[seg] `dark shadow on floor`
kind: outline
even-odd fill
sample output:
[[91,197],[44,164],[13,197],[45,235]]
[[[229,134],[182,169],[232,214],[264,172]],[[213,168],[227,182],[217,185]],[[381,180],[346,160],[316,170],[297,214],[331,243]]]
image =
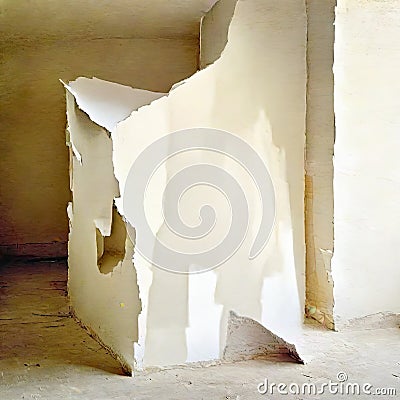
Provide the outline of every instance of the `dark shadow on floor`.
[[3,258],[0,263],[0,370],[17,369],[24,373],[40,368],[66,368],[79,366],[121,375],[123,374],[120,365],[105,349],[86,333],[70,315],[69,311],[67,293],[67,264],[65,259]]

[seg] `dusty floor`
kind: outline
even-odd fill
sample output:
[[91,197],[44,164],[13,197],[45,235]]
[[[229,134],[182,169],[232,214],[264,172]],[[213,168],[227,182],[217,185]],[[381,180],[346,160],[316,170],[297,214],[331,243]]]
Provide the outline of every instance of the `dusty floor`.
[[180,399],[235,400],[276,398],[295,399],[348,398],[352,396],[330,394],[326,388],[326,395],[279,395],[274,387],[274,394],[264,395],[258,393],[257,386],[267,378],[269,383],[299,384],[314,383],[318,385],[332,381],[337,383],[337,374],[344,371],[348,376],[348,382],[372,385],[372,392],[379,388],[392,388],[397,390],[397,395],[355,395],[357,399],[379,398],[386,399],[395,398],[400,395],[400,329],[394,324],[363,326],[355,327],[340,333],[311,329],[306,338],[315,357],[312,361],[305,365],[285,362],[258,360],[200,368],[185,368],[143,373],[132,378],[123,375],[118,363],[69,316],[66,294],[66,267],[64,262],[38,262],[19,259],[10,261],[0,268],[0,400],[29,399],[80,399],[89,400],[118,399]]

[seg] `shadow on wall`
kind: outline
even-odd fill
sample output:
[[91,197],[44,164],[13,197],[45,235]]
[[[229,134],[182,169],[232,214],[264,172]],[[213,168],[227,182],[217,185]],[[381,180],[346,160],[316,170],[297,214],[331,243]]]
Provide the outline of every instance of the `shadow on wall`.
[[125,246],[127,235],[125,224],[114,204],[112,214],[112,219],[111,232],[110,236],[103,236],[98,228],[96,228],[97,258],[99,270],[102,274],[107,274],[113,271],[118,264],[124,260],[125,256]]
[[[229,69],[225,68],[222,73],[216,76],[213,102],[214,118],[222,116],[219,106],[222,102],[226,108],[228,98],[230,111],[225,122],[229,127],[231,115],[241,115],[241,128],[249,133],[249,142],[255,145],[261,142],[261,147],[267,154],[267,159],[275,159],[280,166],[279,170],[271,171],[271,175],[280,177],[279,181],[274,181],[277,196],[288,192],[289,198],[278,198],[276,202],[289,211],[291,218],[283,222],[284,226],[276,226],[277,230],[285,228],[287,235],[292,236],[292,258],[295,263],[299,304],[304,305],[305,272],[304,267],[304,205],[302,197],[304,192],[304,163],[303,154],[299,154],[298,149],[304,146],[305,134],[305,80],[299,84],[297,80],[303,79],[305,72],[305,58],[302,72],[298,63],[291,61],[295,53],[301,57],[305,50],[305,37],[300,36],[295,29],[290,29],[291,18],[297,18],[295,12],[286,19],[287,26],[272,26],[265,41],[256,40],[250,24],[237,24],[231,29],[236,29],[235,36],[242,39],[235,41],[235,48],[226,50],[226,57],[246,59],[247,63],[231,62]],[[265,274],[273,274],[279,270],[288,256],[287,248],[281,250],[280,256],[274,256],[274,261],[265,266]],[[258,79],[246,79],[245,84],[230,85],[246,76],[256,76]],[[256,13],[250,23],[255,24],[266,15]],[[228,86],[233,86],[228,97],[226,91]],[[272,162],[267,167],[275,168],[276,163]],[[299,127],[304,126],[303,132],[299,136]],[[264,54],[265,62],[260,62],[260,56]],[[232,124],[232,132],[239,128]]]

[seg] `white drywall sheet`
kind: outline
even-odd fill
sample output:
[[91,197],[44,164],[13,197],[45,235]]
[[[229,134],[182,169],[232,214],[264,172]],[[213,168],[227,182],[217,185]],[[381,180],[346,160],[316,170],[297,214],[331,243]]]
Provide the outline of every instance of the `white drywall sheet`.
[[[140,108],[114,127],[115,122],[129,110],[124,106],[124,113],[115,112],[116,117],[96,117],[91,107],[77,95],[77,83],[90,84],[85,79],[70,84],[77,103],[69,94],[68,109],[69,129],[74,151],[72,173],[73,203],[70,208],[71,223],[70,244],[70,292],[72,304],[79,318],[97,334],[129,367],[161,366],[222,358],[227,341],[228,321],[231,312],[258,322],[276,335],[293,344],[298,344],[304,314],[305,272],[304,249],[304,164],[306,77],[306,26],[305,3],[294,0],[248,0],[238,2],[229,30],[228,43],[220,59],[184,82],[168,94]],[[244,189],[249,207],[249,229],[241,247],[234,255],[216,269],[199,274],[175,274],[153,266],[136,251],[131,262],[133,250],[132,241],[127,235],[124,259],[109,274],[102,274],[97,264],[99,236],[112,235],[111,220],[114,197],[120,215],[126,216],[122,200],[129,169],[140,154],[155,141],[176,131],[194,127],[210,127],[230,132],[252,146],[267,166],[275,189],[276,210],[275,225],[268,243],[256,258],[249,260],[249,252],[258,230],[262,210],[257,191],[245,170],[226,157],[212,156],[213,163],[222,167],[237,178]],[[193,154],[182,154],[162,165],[154,175],[145,204],[146,214],[156,236],[171,245],[179,242],[163,224],[160,204],[166,181],[186,165],[200,162],[206,156],[203,150],[199,150]],[[188,193],[181,212],[189,223],[194,224],[202,203],[214,200],[216,207],[223,206],[224,199],[208,187],[193,194]],[[207,244],[223,239],[229,220],[229,208],[224,207]],[[145,92],[134,92],[141,97],[139,101],[133,96],[132,108],[162,95]],[[95,82],[111,90],[110,83]],[[106,112],[98,96],[96,103]],[[76,107],[76,103],[89,115],[91,119]],[[112,131],[110,136],[99,124]]]

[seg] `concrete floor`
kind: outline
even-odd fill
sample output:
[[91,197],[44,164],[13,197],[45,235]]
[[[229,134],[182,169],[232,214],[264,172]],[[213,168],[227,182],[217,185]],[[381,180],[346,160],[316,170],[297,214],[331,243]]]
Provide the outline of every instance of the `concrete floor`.
[[[256,387],[267,378],[269,383],[301,384],[308,383],[323,384],[330,380],[337,382],[337,374],[342,371],[348,375],[348,382],[373,385],[372,391],[378,388],[395,388],[400,395],[400,333],[396,319],[383,323],[363,323],[339,333],[310,328],[304,336],[315,359],[304,365],[287,362],[257,360],[198,368],[178,368],[137,374],[134,378],[124,376],[117,362],[69,316],[66,293],[67,272],[65,262],[41,262],[18,259],[9,261],[0,268],[0,400],[33,399],[82,399],[86,400],[159,399],[205,399],[209,400],[281,398],[290,399],[317,399],[348,398],[352,396],[330,394],[318,395],[281,395],[277,393],[266,395],[259,394]],[[362,395],[353,396],[358,399],[380,398],[384,399],[397,398],[393,395]]]

